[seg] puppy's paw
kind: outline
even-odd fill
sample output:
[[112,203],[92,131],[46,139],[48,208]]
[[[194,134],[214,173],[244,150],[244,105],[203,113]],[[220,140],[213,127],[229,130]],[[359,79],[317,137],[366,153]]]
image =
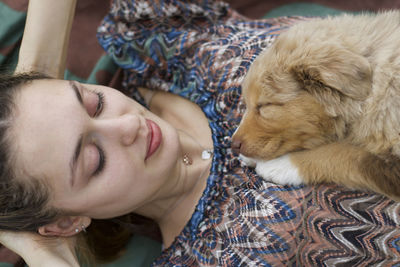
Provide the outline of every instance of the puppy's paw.
[[303,183],[303,179],[300,175],[298,169],[290,160],[289,155],[285,155],[268,161],[257,161],[256,167],[255,169],[256,173],[262,177],[266,180],[276,183],[284,185],[299,185]]
[[257,162],[256,160],[245,156],[241,154],[239,155],[239,159],[243,161],[243,162],[246,166],[254,168],[255,167],[256,167]]

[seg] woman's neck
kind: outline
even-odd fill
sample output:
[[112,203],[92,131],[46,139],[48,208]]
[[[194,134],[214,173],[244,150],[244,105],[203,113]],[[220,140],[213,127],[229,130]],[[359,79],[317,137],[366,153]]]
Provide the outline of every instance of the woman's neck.
[[[207,180],[211,165],[212,157],[208,159],[202,159],[202,153],[205,149],[213,151],[213,144],[208,121],[201,109],[193,103],[185,99],[178,96],[163,92],[160,92],[153,95],[151,103],[151,111],[165,120],[177,129],[181,146],[181,151],[182,155],[178,156],[177,167],[179,177],[171,177],[171,182],[175,180],[170,199],[160,204],[158,213],[152,216],[159,224],[163,237],[164,246],[167,247],[172,243],[174,239],[183,229],[191,217],[206,185]],[[191,164],[183,161],[183,157],[189,157]]]
[[[201,154],[204,149],[196,142],[191,140],[192,138],[184,132],[180,132],[180,137],[184,155],[183,154],[179,164],[182,168],[181,175],[180,193],[175,195],[175,197],[163,211],[157,219],[156,219],[160,227],[163,237],[163,242],[166,247],[172,243],[174,239],[182,230],[191,217],[200,198],[206,186],[207,180],[209,173],[212,159],[202,159]],[[190,158],[190,165],[188,162],[184,163],[183,157],[186,156]]]

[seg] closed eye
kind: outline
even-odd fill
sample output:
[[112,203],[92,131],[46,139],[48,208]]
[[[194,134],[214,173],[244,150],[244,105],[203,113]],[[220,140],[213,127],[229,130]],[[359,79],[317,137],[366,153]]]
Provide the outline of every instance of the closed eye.
[[97,167],[93,173],[92,176],[96,176],[101,173],[104,168],[106,161],[106,159],[105,154],[103,150],[100,146],[96,144],[96,148],[99,154],[99,158],[98,162]]
[[99,91],[91,90],[92,93],[96,94],[97,98],[97,103],[96,108],[93,114],[91,115],[94,117],[98,117],[100,115],[104,108],[105,102],[105,98],[103,93]]
[[268,103],[257,104],[257,112],[262,118],[269,119],[276,119],[280,117],[285,111],[281,108],[285,105],[282,103],[275,103],[268,102]]
[[263,103],[258,103],[256,107],[257,110],[259,110],[264,107],[273,106],[284,106],[284,104],[283,103],[273,102],[265,102]]
[[[78,100],[81,105],[87,109],[87,111],[91,117],[97,117],[101,114],[104,109],[105,103],[105,98],[104,93],[93,89],[89,89],[83,85],[79,83],[74,81],[70,81],[71,88],[74,90]],[[86,93],[89,92],[89,94]]]

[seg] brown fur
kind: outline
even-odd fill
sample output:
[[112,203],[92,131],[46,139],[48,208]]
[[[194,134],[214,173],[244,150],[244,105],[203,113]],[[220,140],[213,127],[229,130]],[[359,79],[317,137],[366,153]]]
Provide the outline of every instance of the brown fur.
[[248,157],[269,160],[291,152],[290,159],[298,168],[306,183],[333,182],[356,188],[367,188],[400,200],[400,13],[396,10],[375,15],[342,16],[300,23],[281,35],[272,46],[258,57],[252,65],[242,84],[244,101],[246,105],[246,111],[239,127],[233,137],[233,147]]

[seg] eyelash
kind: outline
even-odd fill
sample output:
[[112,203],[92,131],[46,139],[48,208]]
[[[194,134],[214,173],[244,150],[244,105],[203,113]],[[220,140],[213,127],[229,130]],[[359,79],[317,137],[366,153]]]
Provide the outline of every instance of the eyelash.
[[101,92],[93,90],[92,92],[96,94],[98,98],[98,104],[96,108],[96,110],[93,116],[95,117],[99,116],[102,111],[104,108],[105,103],[104,98],[104,94]]
[[96,176],[101,173],[102,169],[103,170],[106,163],[106,157],[104,152],[102,148],[96,144],[95,145],[99,153],[99,163],[97,169],[94,171],[93,176]]

